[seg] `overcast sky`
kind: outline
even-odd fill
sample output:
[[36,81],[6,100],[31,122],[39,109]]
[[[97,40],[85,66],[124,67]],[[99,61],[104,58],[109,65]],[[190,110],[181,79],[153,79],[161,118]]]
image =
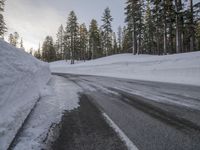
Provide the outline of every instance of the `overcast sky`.
[[66,25],[67,18],[70,11],[74,10],[78,18],[78,23],[84,23],[88,26],[90,22],[93,18],[97,19],[100,26],[102,24],[101,19],[103,12],[106,7],[110,7],[112,15],[114,19],[113,24],[114,30],[118,30],[117,29],[119,25],[124,26],[124,0],[6,0],[5,14],[5,18],[8,29],[8,34],[12,32],[16,31],[23,37],[24,43],[26,49],[30,49],[32,47],[35,49],[37,49],[40,41],[41,45],[46,35],[52,35],[54,38],[60,24]]

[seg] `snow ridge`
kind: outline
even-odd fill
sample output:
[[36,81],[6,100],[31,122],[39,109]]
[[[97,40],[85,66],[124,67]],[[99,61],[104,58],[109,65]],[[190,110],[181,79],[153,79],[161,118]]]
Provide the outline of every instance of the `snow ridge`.
[[56,62],[50,64],[51,71],[54,73],[68,73],[72,74],[93,75],[104,76],[115,77],[140,80],[152,81],[167,82],[172,83],[187,84],[200,86],[200,52],[189,52],[191,53],[186,53],[170,55],[157,56],[153,55],[143,55],[121,54],[115,55],[97,59],[85,62],[80,62],[74,65],[70,65],[64,61],[60,61]]
[[0,149],[7,149],[10,144],[26,118],[38,100],[40,96],[40,92],[42,88],[46,85],[50,78],[50,74],[49,65],[38,60],[20,49],[18,49],[7,43],[1,40],[0,41],[0,115]]

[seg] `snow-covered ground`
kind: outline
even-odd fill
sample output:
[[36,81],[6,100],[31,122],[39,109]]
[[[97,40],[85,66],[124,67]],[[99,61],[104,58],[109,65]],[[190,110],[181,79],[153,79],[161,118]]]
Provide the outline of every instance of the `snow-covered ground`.
[[55,129],[56,125],[61,121],[62,115],[65,111],[69,111],[79,107],[79,97],[78,93],[82,91],[80,87],[79,87],[71,81],[67,80],[66,78],[57,76],[53,76],[48,84],[48,85],[45,90],[42,91],[41,99],[39,101],[36,107],[30,116],[23,129],[14,148],[14,150],[29,150],[33,149],[34,150],[49,149],[45,143],[49,143],[55,139],[56,137],[55,133],[52,133],[52,129]]
[[5,42],[0,39],[0,149],[2,150],[7,149],[26,118],[38,100],[40,96],[41,91],[48,82],[50,78],[50,72],[49,65],[38,60],[22,50],[23,49],[18,49]]
[[79,63],[74,65],[70,65],[70,64],[64,61],[54,62],[50,64],[51,71],[55,73],[67,73],[76,74],[93,75],[106,76],[124,78],[142,80],[155,81],[175,83],[195,85],[200,85],[200,52],[190,52],[192,53],[187,53],[170,55],[162,56],[142,55],[122,54],[111,56],[89,61]]

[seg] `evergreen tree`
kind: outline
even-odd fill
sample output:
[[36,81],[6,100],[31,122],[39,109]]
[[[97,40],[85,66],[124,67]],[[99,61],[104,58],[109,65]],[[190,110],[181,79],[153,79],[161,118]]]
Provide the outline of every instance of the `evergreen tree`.
[[195,28],[194,26],[195,34],[195,50],[200,50],[200,2],[198,3],[197,3],[193,6],[194,12],[194,20]]
[[130,53],[128,52],[133,52],[132,49],[133,51],[132,46],[132,39],[131,41],[132,37],[132,32],[130,32],[130,31],[125,25],[123,28],[122,38],[123,36],[122,41],[122,48],[124,53],[128,53],[126,52]]
[[166,14],[167,31],[168,40],[168,44],[167,42],[168,47],[167,48],[169,49],[168,53],[175,53],[174,41],[175,37],[175,28],[174,30],[175,22],[175,7],[173,3],[173,0],[167,0],[166,2],[167,6],[165,8],[167,9]]
[[155,28],[154,34],[155,40],[155,45],[156,45],[154,49],[153,47],[153,54],[158,54],[156,55],[160,54],[159,55],[163,53],[163,47],[165,46],[162,46],[164,42],[163,41],[164,33],[163,35],[164,31],[164,24],[163,17],[165,17],[164,11],[162,10],[164,10],[163,5],[164,7],[163,2],[165,2],[160,0],[157,0],[153,1],[153,11],[152,9],[153,14],[152,15]]
[[189,12],[190,16],[189,14],[190,18],[189,16],[190,20],[190,51],[194,51],[194,34],[195,36],[194,29],[194,18],[193,14],[194,16],[193,12],[194,14],[193,5],[193,0],[189,0],[190,4],[190,14]]
[[126,31],[130,32],[126,34],[128,35],[132,34],[132,53],[134,54],[139,53],[141,47],[142,29],[143,26],[142,15],[143,14],[142,11],[143,8],[142,7],[143,3],[142,0],[127,0],[126,5],[127,5],[125,9],[126,13],[125,11],[126,18],[125,21],[127,24],[128,30]]
[[45,39],[44,43],[43,41],[42,52],[42,56],[44,61],[51,62],[56,60],[56,54],[53,43],[53,38],[51,36],[47,36]]
[[88,59],[93,59],[101,57],[102,55],[101,45],[100,40],[100,30],[98,29],[98,25],[96,20],[93,19],[90,24],[89,31],[89,48]]
[[11,33],[8,38],[9,43],[14,46],[17,47],[19,38],[19,34],[16,32],[14,32],[14,34]]
[[102,27],[104,35],[103,38],[104,36],[105,44],[105,48],[104,46],[105,50],[105,55],[108,56],[112,50],[112,27],[111,23],[113,20],[113,18],[112,18],[110,9],[107,7],[104,12],[103,15],[102,19],[103,23]]
[[5,33],[7,30],[3,15],[4,10],[5,0],[0,0],[0,37],[2,37],[3,38]]
[[9,43],[14,46],[14,37],[12,33],[11,33],[8,38]]
[[183,10],[182,4],[182,0],[175,0],[175,4],[176,16],[176,53],[178,53],[182,52],[182,45],[183,47],[182,43],[183,44],[182,40],[183,32],[182,34],[183,24],[183,12],[182,8]]
[[57,59],[59,60],[63,60],[64,58],[64,30],[63,25],[61,25],[58,30],[56,43],[55,47]]
[[151,11],[150,6],[150,2],[151,1],[147,0],[147,7],[145,17],[144,36],[144,50],[143,52],[148,54],[152,54],[152,53],[154,46],[154,35],[153,37],[155,29],[155,28],[153,24],[152,12]]
[[198,23],[196,29],[196,35],[195,33],[196,41],[196,46],[197,50],[200,50],[200,23]]
[[122,51],[122,29],[120,25],[118,28],[118,34],[117,32],[118,38],[117,40],[118,44],[118,50],[120,54]]
[[69,51],[71,62],[71,64],[74,64],[74,61],[77,56],[76,55],[76,51],[78,48],[78,33],[79,29],[77,21],[77,18],[74,11],[71,11],[68,18],[66,30],[65,41],[66,39],[65,43],[67,43],[67,50]]
[[79,43],[80,41],[80,60],[84,60],[85,62],[86,58],[87,51],[88,45],[88,32],[85,24],[81,24],[79,28],[80,39]]
[[113,45],[112,43],[113,47],[112,54],[118,54],[119,52],[117,41],[117,40],[115,32],[113,32]]

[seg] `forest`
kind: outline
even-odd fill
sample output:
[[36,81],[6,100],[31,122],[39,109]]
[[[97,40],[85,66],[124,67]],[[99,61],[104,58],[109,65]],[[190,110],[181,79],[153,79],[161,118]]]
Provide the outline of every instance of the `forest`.
[[[163,55],[196,51],[200,50],[200,2],[193,4],[193,0],[185,0],[187,1],[179,0],[125,0],[126,7],[124,9],[125,16],[124,20],[126,24],[124,27],[118,26],[118,31],[113,31],[112,25],[113,21],[112,12],[107,6],[102,15],[101,23],[98,23],[95,18],[91,20],[89,27],[86,26],[85,23],[79,23],[75,12],[71,11],[66,20],[66,24],[59,27],[55,40],[49,34],[45,39],[41,46],[39,46],[38,50],[31,50],[32,54],[39,59],[49,62],[60,60],[71,60],[72,65],[75,60],[89,60],[120,53],[146,54],[157,55]],[[2,16],[4,1],[0,0],[0,35],[3,37],[6,30],[6,26]],[[19,36],[17,32],[9,35],[9,41],[12,45],[16,46]],[[23,41],[21,38],[20,47],[23,47]]]

